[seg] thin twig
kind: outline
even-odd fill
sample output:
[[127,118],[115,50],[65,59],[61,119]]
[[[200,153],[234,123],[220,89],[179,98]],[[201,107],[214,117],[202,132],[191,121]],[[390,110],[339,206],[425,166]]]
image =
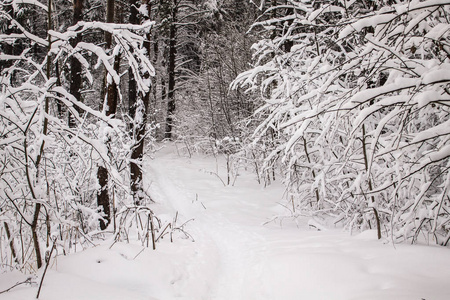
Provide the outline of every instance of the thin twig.
[[32,277],[28,277],[25,281],[16,283],[16,284],[9,288],[3,291],[0,291],[0,295],[1,294],[8,292],[14,288],[20,285],[25,284],[30,284],[34,283],[30,280],[32,280]]
[[50,252],[47,260],[46,261],[45,269],[44,270],[40,283],[36,297],[38,300],[40,293],[43,283],[48,267],[50,263],[51,257],[53,252],[56,247],[56,239],[53,239],[53,245]]
[[143,250],[147,249],[145,247],[135,255],[132,260],[134,260],[143,252],[145,251]]

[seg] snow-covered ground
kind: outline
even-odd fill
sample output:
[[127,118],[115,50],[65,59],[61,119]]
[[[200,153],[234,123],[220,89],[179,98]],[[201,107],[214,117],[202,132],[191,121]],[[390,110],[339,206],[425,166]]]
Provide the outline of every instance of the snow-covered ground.
[[[276,222],[265,223],[283,209],[277,203],[282,199],[283,188],[277,184],[264,188],[256,183],[252,174],[241,169],[234,186],[224,186],[217,175],[225,179],[225,165],[223,160],[200,156],[192,158],[180,157],[174,147],[168,146],[156,154],[156,159],[147,162],[147,174],[151,181],[149,190],[156,202],[152,207],[157,214],[168,219],[179,213],[178,225],[193,218],[184,228],[196,240],[177,238],[172,243],[166,238],[157,244],[156,251],[141,246],[139,242],[117,243],[107,240],[96,247],[68,256],[59,256],[46,276],[40,299],[50,300],[89,299],[109,300],[118,299],[172,299],[263,300],[316,299],[333,300],[372,299],[395,300],[445,300],[450,299],[450,250],[443,248],[421,245],[393,245],[376,239],[376,233],[370,231],[352,236],[337,229],[318,231],[307,227],[307,220],[301,220],[298,228],[294,222],[285,221],[282,226]],[[20,286],[0,295],[0,299],[34,299],[37,291],[37,284]],[[27,277],[16,273],[0,274],[0,292]]]

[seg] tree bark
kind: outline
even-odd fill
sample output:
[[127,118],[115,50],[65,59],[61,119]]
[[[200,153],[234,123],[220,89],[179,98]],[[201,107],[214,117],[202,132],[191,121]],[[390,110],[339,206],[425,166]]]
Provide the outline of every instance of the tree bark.
[[[141,205],[143,201],[142,170],[142,165],[145,141],[148,108],[150,96],[150,90],[144,95],[138,95],[136,87],[136,82],[133,74],[131,68],[129,70],[129,113],[132,120],[131,129],[131,134],[135,141],[134,147],[132,148],[130,166],[130,187],[133,199],[135,205]],[[137,0],[130,0],[130,13],[129,24],[137,24],[139,23],[137,7]],[[150,34],[147,34],[144,46],[149,57],[150,55],[150,51],[151,47],[150,42]],[[143,3],[147,5],[148,16],[150,16],[151,7],[149,0],[144,0]]]
[[168,101],[166,123],[165,138],[169,140],[173,138],[173,127],[174,115],[176,107],[175,98],[175,70],[176,48],[176,39],[177,29],[176,24],[177,20],[178,4],[176,0],[174,0],[173,5],[171,9],[171,20],[169,28],[169,42],[168,81]]
[[[5,229],[7,239],[8,239],[11,252],[12,257],[17,264],[19,263],[16,252],[14,244],[14,237],[11,236],[11,233],[9,228],[8,223],[4,222],[3,224]],[[0,211],[1,213],[1,209]]]
[[[302,137],[303,141],[303,144],[306,157],[309,164],[311,164],[311,161],[307,146],[307,143],[305,137]],[[313,190],[315,191],[316,201],[317,205],[319,205],[320,198],[319,193],[318,187]],[[312,175],[314,180],[316,179],[316,174],[314,170],[313,166],[311,166]],[[312,207],[312,202],[311,205]]]
[[[140,198],[138,194],[139,188],[142,178],[142,173],[138,163],[142,158],[142,153],[143,149],[141,149],[138,136],[139,130],[139,126],[142,120],[136,120],[136,115],[137,109],[143,109],[139,107],[136,82],[131,66],[128,70],[129,82],[128,87],[129,109],[129,114],[131,119],[130,128],[130,134],[134,141],[134,145],[131,150],[130,173],[130,187],[133,198],[134,205],[140,205]],[[130,0],[130,9],[129,24],[139,24],[137,6],[137,0]]]
[[[5,54],[16,55],[20,54],[23,50],[23,46],[21,42],[15,42],[14,44],[10,44],[6,42],[0,40],[0,48]],[[3,25],[4,32],[3,33],[7,35],[14,33],[20,34],[21,32],[13,26],[9,26],[11,25],[9,21],[6,21],[6,24]],[[3,7],[3,11],[8,14],[11,19],[14,19],[14,8],[11,1],[5,3]],[[0,62],[0,74],[5,69],[11,67],[13,63],[11,60],[5,60],[1,59]],[[11,83],[14,83],[15,73],[14,71],[11,75]]]
[[[38,227],[39,216],[41,208],[41,203],[36,202],[34,208],[33,219],[30,227],[32,235],[33,244],[35,251],[37,267],[38,269],[42,267],[42,258],[39,241],[37,233]],[[46,75],[48,80],[51,76],[51,57],[50,50],[51,52],[52,42],[51,37],[48,32],[53,29],[52,16],[52,0],[48,0],[48,7],[47,16],[48,20],[47,29],[47,33],[48,45],[47,52]],[[45,138],[41,144],[40,148],[39,153],[36,158],[35,164],[36,170],[36,184],[39,185],[40,183],[40,164],[44,155],[45,145]],[[47,115],[49,112],[49,101],[48,96],[45,100],[44,109],[45,114],[43,122],[42,136],[46,136],[48,132],[48,120]],[[34,192],[33,184],[29,182],[31,193],[34,200],[36,201],[40,198]],[[29,155],[25,153],[26,156]],[[28,158],[26,157],[26,161]],[[26,146],[26,140],[25,143]]]
[[[294,44],[292,40],[285,40],[283,44],[283,50],[287,53],[289,53]],[[286,24],[281,25],[284,26],[282,34],[285,35],[289,28],[292,24],[293,20],[289,20],[285,23],[288,23]],[[293,14],[294,13],[294,9],[291,7],[290,7],[286,9],[286,15],[288,16]],[[290,5],[289,4],[286,0],[286,5]]]
[[[108,23],[112,23],[114,22],[115,4],[114,6],[115,1],[113,0],[107,0],[106,17],[106,22]],[[106,47],[107,49],[111,48],[112,42],[112,37],[111,33],[107,32],[105,32],[105,37]]]
[[97,176],[98,180],[101,187],[98,192],[97,197],[97,201],[98,207],[103,209],[104,216],[103,219],[100,219],[100,229],[105,230],[110,221],[110,207],[108,189],[108,170],[102,166],[98,168]]
[[[82,72],[82,66],[79,60],[75,56],[71,56],[71,67],[70,72],[71,76],[70,89],[70,93],[74,96],[77,101],[81,101]],[[73,5],[73,19],[72,26],[83,20],[82,10],[83,8],[83,0],[74,0]],[[70,41],[72,47],[75,48],[79,42],[83,39],[79,33],[77,36]],[[74,128],[76,125],[74,117],[69,112],[68,119],[68,124],[70,128]],[[81,113],[80,107],[74,106],[78,113]]]
[[[362,128],[362,145],[363,155],[365,167],[366,172],[369,172],[368,163],[368,156],[366,148],[366,135],[365,126],[363,123]],[[381,234],[381,224],[378,212],[375,206],[375,198],[372,194],[371,197],[371,202],[376,222],[377,228],[377,235],[378,239],[381,239],[382,235]],[[370,178],[370,174],[367,174],[368,183],[369,191],[373,191],[372,183]]]
[[[100,219],[100,229],[105,230],[110,222],[111,218],[111,208],[108,190],[108,183],[109,179],[108,171],[105,166],[99,165],[97,172],[97,177],[100,187],[97,193],[97,207],[104,213],[103,219]],[[105,71],[104,80],[104,91],[102,94],[102,103],[105,103],[103,108],[106,116],[116,115],[118,98],[117,87],[116,83],[113,81],[108,83],[107,79],[108,75],[108,71]],[[114,0],[107,0],[106,23],[114,23],[115,8],[115,4]],[[106,49],[112,49],[112,36],[108,31],[105,34]],[[116,55],[114,62],[114,68],[118,73],[120,65],[120,57]]]
[[[6,42],[1,42],[0,40],[0,49],[3,50],[3,53],[8,54],[13,54],[13,45],[10,44]],[[14,16],[14,10],[12,4],[12,1],[8,3],[8,2],[3,5],[3,9],[12,19]],[[3,70],[3,69],[7,68],[11,66],[12,62],[8,60],[0,60],[0,74]],[[3,32],[7,35],[8,35],[12,33],[12,31],[9,25],[10,25],[8,21]]]
[[[113,81],[108,84],[107,79],[108,74],[106,70],[105,72],[104,81],[106,89],[105,88],[106,96],[106,101],[105,114],[108,116],[116,114],[117,109],[118,97],[118,93],[117,84]],[[114,0],[107,0],[107,12],[106,17],[107,15],[106,23],[114,23],[115,13],[115,4]],[[112,49],[113,44],[112,43],[112,36],[110,32],[105,32],[106,49]],[[120,56],[118,55],[114,57],[114,62],[113,66],[115,71],[118,72],[120,67]]]
[[36,203],[35,209],[33,217],[33,221],[31,225],[31,227],[33,243],[35,251],[37,266],[38,269],[42,267],[42,258],[40,248],[39,240],[37,235],[38,219],[40,213],[41,205],[40,203]]

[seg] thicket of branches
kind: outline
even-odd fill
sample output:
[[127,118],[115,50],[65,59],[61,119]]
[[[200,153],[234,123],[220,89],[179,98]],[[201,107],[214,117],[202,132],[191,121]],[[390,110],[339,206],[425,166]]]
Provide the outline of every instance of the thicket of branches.
[[309,215],[318,218],[332,216],[334,224],[353,230],[377,229],[379,236],[389,237],[394,241],[415,242],[419,239],[448,246],[450,238],[450,117],[449,65],[450,59],[450,1],[326,1],[298,2],[288,0],[283,4],[267,7],[263,2],[264,14],[252,27],[266,36],[253,45],[255,63],[252,69],[239,75],[233,86],[245,86],[252,92],[258,91],[265,102],[256,113],[260,119],[251,147],[262,145],[272,153],[265,159],[266,169],[276,163],[281,163],[285,182],[288,188],[288,205],[292,216]]
[[[132,158],[133,148],[140,142],[135,135],[129,135],[127,114],[120,120],[110,113],[106,96],[101,100],[99,93],[93,93],[93,84],[100,85],[96,79],[100,73],[96,69],[105,70],[106,85],[115,84],[121,100],[120,87],[123,83],[119,69],[113,65],[118,54],[129,67],[129,74],[133,74],[138,91],[141,95],[149,92],[148,77],[154,75],[154,69],[145,50],[145,38],[155,23],[145,20],[138,24],[116,24],[90,20],[80,21],[71,26],[62,26],[57,31],[54,22],[57,18],[52,10],[55,6],[50,0],[48,6],[36,1],[5,1],[0,2],[0,19],[4,30],[0,37],[1,44],[0,97],[0,258],[1,268],[17,268],[26,272],[33,272],[42,266],[44,250],[52,248],[54,242],[59,254],[68,253],[92,244],[93,237],[102,235],[99,230],[99,220],[120,235],[124,229],[121,222],[115,223],[114,215],[122,216],[127,208],[136,204],[130,186],[130,173],[128,167],[130,163],[138,164],[141,158]],[[89,38],[93,36],[102,37],[106,34],[113,40],[112,49],[105,49],[99,42]],[[35,24],[21,17],[24,9],[32,15],[47,15]],[[98,195],[104,192],[110,193],[109,203],[101,207],[97,202]],[[77,89],[73,89],[74,77],[74,60],[78,63],[80,84]],[[103,186],[97,171],[100,166],[107,171],[107,184]],[[135,214],[152,215],[147,211],[140,211],[137,207]],[[82,92],[91,96],[79,97]],[[103,211],[111,205],[111,212]],[[84,103],[81,98],[92,100]]]
[[72,5],[56,0],[42,1],[0,0],[0,83],[1,87],[0,108],[0,258],[1,268],[16,268],[31,273],[42,266],[44,253],[55,242],[58,254],[70,252],[92,244],[104,235],[103,231],[113,229],[118,238],[128,239],[130,223],[138,224],[138,236],[147,243],[161,229],[160,235],[166,234],[167,228],[178,230],[173,221],[169,227],[159,222],[147,205],[149,198],[144,189],[142,167],[144,152],[144,142],[163,137],[170,139],[181,138],[191,147],[206,142],[213,150],[231,153],[240,143],[227,143],[240,134],[239,121],[252,113],[254,104],[239,92],[228,94],[228,84],[243,70],[250,59],[248,49],[249,41],[244,33],[256,15],[255,7],[242,0],[215,3],[207,1],[111,1],[75,0]]
[[[305,215],[352,230],[377,229],[379,236],[390,237],[394,242],[423,240],[448,246],[450,238],[450,118],[449,63],[450,1],[281,1],[261,2],[259,19],[254,4],[239,0],[216,3],[205,1],[130,1],[126,3],[78,1],[71,8],[57,1],[0,0],[0,228],[0,268],[17,268],[31,273],[42,266],[44,249],[56,242],[59,253],[88,245],[110,224],[118,238],[128,239],[130,224],[140,219],[137,235],[148,244],[157,230],[176,229],[176,225],[162,226],[146,204],[148,198],[143,189],[142,165],[145,140],[152,140],[159,122],[159,137],[182,139],[190,150],[221,152],[227,155],[230,173],[233,156],[254,166],[259,182],[267,184],[275,179],[275,168],[279,166],[286,186],[290,218]],[[244,73],[250,58],[247,49],[253,41],[254,66]],[[236,77],[231,92],[227,86]]]

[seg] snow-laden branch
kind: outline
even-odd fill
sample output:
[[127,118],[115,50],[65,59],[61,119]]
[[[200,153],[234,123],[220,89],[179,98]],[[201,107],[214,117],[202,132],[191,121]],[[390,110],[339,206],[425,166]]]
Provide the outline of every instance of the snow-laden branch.
[[[281,18],[271,18],[270,11],[276,11],[277,7],[269,8],[264,16],[268,20],[259,20],[253,26],[263,26],[271,38],[265,38],[254,44],[254,67],[238,76],[229,88],[247,87],[250,92],[258,91],[263,104],[258,109],[254,117],[257,122],[250,149],[262,147],[267,168],[271,168],[278,160],[287,185],[292,208],[323,214],[336,213],[348,228],[371,226],[375,224],[393,224],[385,233],[394,236],[402,234],[410,238],[413,230],[425,230],[414,225],[415,217],[425,222],[423,211],[429,211],[428,215],[443,220],[450,217],[450,207],[445,204],[445,192],[442,183],[449,176],[450,114],[450,66],[448,62],[450,50],[448,40],[450,36],[450,0],[430,0],[426,1],[400,1],[369,12],[366,3],[345,1],[333,2],[334,7],[326,4],[313,8],[307,4],[290,2],[295,8]],[[449,229],[433,228],[433,233],[439,243],[450,234]],[[402,207],[413,208],[407,212],[414,216],[403,223],[397,220],[407,220]],[[421,201],[416,201],[416,195],[421,194]],[[406,226],[404,231],[395,226]],[[430,205],[434,201],[440,205]],[[433,224],[441,223],[433,219]]]
[[13,7],[14,6],[16,10],[18,6],[19,5],[21,4],[32,5],[40,8],[46,12],[48,11],[48,6],[36,0],[13,0],[12,3]]

